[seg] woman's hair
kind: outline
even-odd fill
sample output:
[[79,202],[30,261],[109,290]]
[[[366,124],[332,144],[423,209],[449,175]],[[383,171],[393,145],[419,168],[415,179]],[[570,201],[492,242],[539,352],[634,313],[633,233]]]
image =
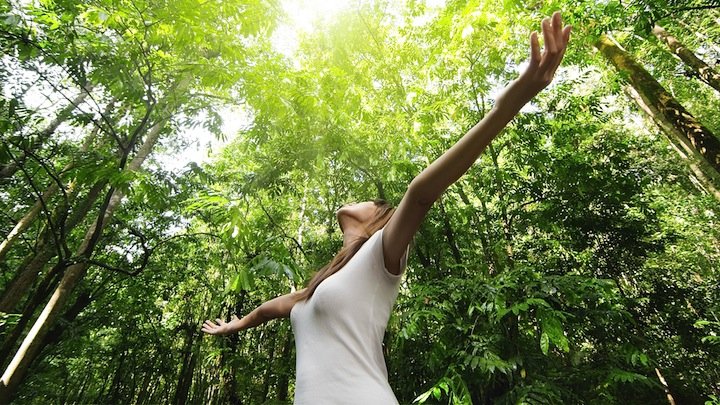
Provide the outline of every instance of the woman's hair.
[[383,228],[393,214],[395,209],[388,203],[384,200],[379,199],[373,201],[377,208],[375,213],[365,226],[368,237],[359,237],[341,249],[329,263],[318,271],[312,278],[304,291],[296,295],[297,302],[309,299],[313,295],[319,284],[342,268],[359,250],[363,245],[374,233]]

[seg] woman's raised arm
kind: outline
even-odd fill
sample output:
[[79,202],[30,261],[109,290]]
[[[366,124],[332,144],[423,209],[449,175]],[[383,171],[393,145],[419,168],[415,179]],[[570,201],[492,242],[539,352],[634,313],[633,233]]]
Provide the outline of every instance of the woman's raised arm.
[[304,290],[299,291],[281,296],[265,302],[240,320],[235,314],[230,322],[225,322],[220,319],[216,319],[216,323],[209,320],[204,321],[201,331],[209,334],[225,336],[243,330],[257,326],[261,324],[277,318],[288,318],[293,307],[296,301],[295,297]]
[[399,274],[402,270],[399,263],[408,245],[432,205],[446,189],[463,175],[500,131],[514,118],[523,106],[542,90],[550,84],[565,52],[570,35],[571,26],[563,27],[560,13],[556,11],[551,18],[545,18],[542,22],[542,31],[544,39],[544,49],[541,54],[537,32],[532,32],[530,39],[531,47],[529,66],[517,79],[508,85],[497,99],[493,109],[448,150],[413,179],[398,207],[383,231],[383,246],[385,267],[392,273]]

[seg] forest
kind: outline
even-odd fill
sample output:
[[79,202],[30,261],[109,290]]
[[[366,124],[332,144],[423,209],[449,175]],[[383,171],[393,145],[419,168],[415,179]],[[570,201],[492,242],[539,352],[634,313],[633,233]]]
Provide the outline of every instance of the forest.
[[438,199],[415,237],[383,344],[390,385],[401,404],[720,404],[720,1],[674,0],[362,0],[327,2],[304,0],[4,0],[0,6],[0,404],[291,404],[295,386],[295,344],[289,320],[278,320],[225,337],[202,334],[203,320],[242,316],[269,299],[302,288],[312,275],[333,257],[343,243],[334,212],[345,203],[381,198],[397,205],[411,180],[493,108],[499,90],[516,78],[527,62],[530,32],[539,30],[540,20],[558,10],[573,30],[567,53],[553,83],[521,111],[460,180]]

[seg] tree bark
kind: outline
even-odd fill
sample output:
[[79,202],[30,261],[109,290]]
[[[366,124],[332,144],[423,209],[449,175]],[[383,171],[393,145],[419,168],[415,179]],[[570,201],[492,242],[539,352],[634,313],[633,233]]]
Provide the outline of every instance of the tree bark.
[[173,404],[178,405],[185,405],[187,402],[192,380],[196,359],[195,351],[193,348],[195,340],[195,332],[193,325],[187,324],[185,327],[186,335],[185,344],[183,350],[183,360],[178,380],[177,387],[173,401]]
[[693,72],[700,80],[712,87],[720,93],[720,74],[715,71],[705,62],[695,55],[695,53],[686,47],[673,36],[668,33],[664,28],[656,24],[653,28],[652,32],[659,40],[667,45],[673,54],[679,57]]
[[[35,203],[17,223],[13,229],[9,233],[0,245],[0,261],[2,261],[12,245],[17,241],[22,234],[30,225],[41,211],[44,203],[47,207],[47,202],[58,190],[60,186],[56,183],[52,183]],[[96,127],[86,138],[83,143],[80,150],[85,153],[90,147],[99,129]],[[68,198],[77,194],[77,190],[74,181],[68,185],[67,190]],[[76,165],[70,162],[62,171],[71,170]]]
[[676,405],[674,398],[664,377],[656,366],[655,371],[657,376],[659,380],[660,381],[667,398],[669,405]]
[[720,202],[720,189],[715,185],[720,183],[720,176],[712,177],[715,173],[700,156],[691,149],[687,147],[685,143],[680,140],[684,137],[672,123],[665,119],[665,117],[653,106],[648,105],[633,87],[627,86],[625,90],[628,95],[636,102],[643,112],[667,135],[670,142],[674,149],[682,159],[686,160],[689,167],[694,177],[691,176],[691,182],[697,186],[700,190],[713,196]]
[[[57,320],[62,309],[75,287],[84,276],[89,266],[87,262],[83,261],[69,266],[55,291],[21,345],[0,380],[0,403],[9,402],[14,394],[17,387],[24,377],[30,365],[38,355],[45,336]],[[124,194],[121,190],[115,189],[107,202],[104,212],[100,213],[98,218],[88,230],[78,252],[79,257],[89,257],[98,241],[98,236],[102,231],[102,227],[110,221],[115,210],[119,207]],[[135,171],[139,169],[159,139],[160,134],[166,120],[164,120],[152,127],[135,156],[124,170]]]
[[10,333],[7,334],[0,349],[0,366],[5,367],[8,365],[7,361],[10,360],[12,351],[16,348],[17,342],[20,338],[27,324],[29,324],[36,311],[46,298],[50,291],[54,289],[59,281],[59,274],[62,268],[59,263],[46,275],[37,288],[36,293],[29,298],[22,312],[21,317]]
[[[0,311],[10,313],[15,309],[22,298],[28,292],[46,264],[56,255],[57,251],[50,233],[55,230],[50,229],[46,229],[35,255],[28,256],[16,271],[14,277],[8,284],[0,298]],[[72,229],[84,219],[91,207],[107,184],[107,182],[103,181],[95,184],[88,193],[81,203],[76,205],[75,209],[66,224],[66,229]],[[56,212],[54,216],[58,219],[60,212]]]
[[624,50],[608,36],[603,33],[595,45],[608,60],[621,72],[627,75],[630,83],[647,105],[656,109],[663,118],[672,124],[682,136],[680,140],[688,149],[696,151],[712,168],[715,177],[720,175],[720,140],[707,128],[699,122],[641,66]]
[[281,354],[281,358],[284,363],[280,368],[276,390],[277,399],[280,401],[287,401],[288,397],[289,380],[291,376],[292,363],[291,352],[294,342],[290,331],[286,332],[283,347]]

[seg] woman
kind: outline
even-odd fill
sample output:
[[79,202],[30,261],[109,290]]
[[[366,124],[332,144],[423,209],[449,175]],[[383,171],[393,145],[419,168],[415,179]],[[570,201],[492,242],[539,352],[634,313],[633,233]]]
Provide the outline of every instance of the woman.
[[550,83],[564,55],[570,35],[570,26],[562,27],[561,15],[557,12],[542,21],[544,48],[541,54],[537,32],[530,35],[531,53],[528,67],[517,80],[509,84],[496,101],[495,107],[451,148],[413,179],[396,210],[383,201],[367,202],[343,206],[336,214],[344,239],[343,247],[331,262],[316,274],[305,289],[267,301],[242,319],[235,317],[228,324],[221,320],[204,322],[202,330],[210,334],[225,335],[256,326],[272,319],[290,317],[295,336],[297,357],[295,404],[397,404],[396,399],[389,385],[381,348],[384,332],[396,297],[409,243],[432,205],[449,186],[465,173],[495,136],[510,122],[523,106]]

